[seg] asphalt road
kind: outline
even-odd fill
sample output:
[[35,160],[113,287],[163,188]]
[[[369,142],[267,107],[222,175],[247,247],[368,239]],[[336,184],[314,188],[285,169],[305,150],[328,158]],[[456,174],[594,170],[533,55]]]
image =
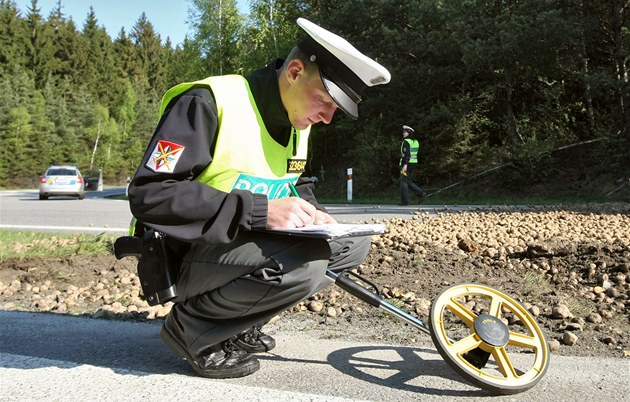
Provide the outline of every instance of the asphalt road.
[[[86,197],[83,201],[70,197],[52,197],[48,200],[38,200],[38,190],[0,191],[0,229],[5,229],[97,233],[103,232],[121,234],[125,234],[132,216],[127,201],[108,198],[113,195],[125,193],[125,187],[115,188],[107,188],[102,192],[86,192]],[[445,211],[456,211],[489,209],[494,207],[459,205],[455,206],[433,205],[428,201],[422,205],[399,206],[395,205],[337,204],[326,204],[327,211],[339,222],[370,222],[374,219],[388,219],[396,217],[409,220],[416,214],[433,214]],[[526,209],[526,206],[505,207],[505,209]]]
[[[486,399],[492,395],[468,384],[452,370],[431,346],[403,347],[397,345],[356,343],[349,339],[319,339],[312,333],[273,332],[279,344],[272,352],[259,355],[261,370],[248,377],[225,380],[209,380],[194,376],[187,363],[165,348],[159,338],[159,324],[113,321],[39,313],[0,311],[0,400],[75,401],[93,400],[106,401],[139,400],[170,401],[177,400],[200,401],[408,401],[412,400],[471,401]],[[628,401],[629,389],[630,362],[626,359],[597,359],[570,357],[553,357],[546,375],[535,387],[523,393],[491,398],[500,401]]]
[[87,192],[84,200],[68,197],[52,197],[47,200],[38,200],[38,190],[0,191],[0,229],[43,230],[94,233],[108,232],[117,233],[125,233],[132,217],[127,201],[107,198],[107,196],[117,194],[124,194],[124,188],[113,188],[100,192]]
[[[260,356],[262,370],[246,378],[217,381],[195,377],[187,364],[164,347],[159,339],[158,324],[101,320],[62,315],[7,311],[0,311],[0,401],[35,400],[100,400],[105,401],[138,400],[338,401],[347,400],[394,401],[421,400],[481,400],[490,396],[487,392],[468,384],[445,363],[425,335],[424,346],[402,347],[398,345],[357,343],[349,339],[319,339],[316,333],[283,331],[273,333],[279,344],[272,352]],[[36,191],[0,191],[0,229],[39,230],[124,233],[131,216],[126,202],[103,198],[110,193],[120,193],[122,189],[110,189],[103,193],[88,193],[85,200],[62,198],[39,201]],[[540,383],[524,393],[492,398],[497,400],[540,401],[601,400],[628,401],[630,393],[630,359],[583,358],[552,356],[548,371]],[[394,217],[409,218],[419,211],[437,212],[444,206],[398,207],[394,206],[330,205],[329,210],[340,222]]]
[[[121,234],[126,232],[132,216],[127,201],[112,199],[107,197],[116,194],[124,194],[125,188],[107,188],[102,192],[87,192],[84,200],[68,197],[52,197],[47,200],[39,200],[37,190],[6,191],[0,191],[0,229],[61,231],[95,233],[108,232]],[[340,222],[352,222],[358,220],[370,220],[374,218],[386,219],[394,217],[410,218],[416,213],[423,210],[431,213],[445,208],[441,206],[424,205],[408,206],[368,205],[348,204],[350,205],[326,205],[329,212]]]

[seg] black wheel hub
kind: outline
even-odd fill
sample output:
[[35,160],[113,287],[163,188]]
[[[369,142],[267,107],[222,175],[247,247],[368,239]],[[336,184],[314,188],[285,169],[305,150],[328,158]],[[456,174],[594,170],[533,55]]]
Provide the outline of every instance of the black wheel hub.
[[505,324],[497,317],[487,314],[481,314],[475,319],[474,326],[476,332],[483,342],[494,347],[501,347],[506,345],[509,339],[509,330],[506,324]]

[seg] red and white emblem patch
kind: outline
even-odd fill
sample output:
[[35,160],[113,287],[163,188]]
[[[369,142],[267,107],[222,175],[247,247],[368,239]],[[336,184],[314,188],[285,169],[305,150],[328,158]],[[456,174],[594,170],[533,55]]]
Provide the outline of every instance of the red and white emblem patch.
[[172,173],[173,172],[178,161],[182,154],[185,147],[169,141],[163,140],[159,140],[153,152],[151,157],[145,166],[155,172]]

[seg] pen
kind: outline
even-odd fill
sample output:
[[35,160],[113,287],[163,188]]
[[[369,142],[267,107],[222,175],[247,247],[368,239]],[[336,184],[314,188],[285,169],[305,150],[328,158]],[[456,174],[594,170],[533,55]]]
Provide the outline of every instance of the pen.
[[294,184],[289,182],[288,185],[292,195],[295,197],[300,198],[300,196]]

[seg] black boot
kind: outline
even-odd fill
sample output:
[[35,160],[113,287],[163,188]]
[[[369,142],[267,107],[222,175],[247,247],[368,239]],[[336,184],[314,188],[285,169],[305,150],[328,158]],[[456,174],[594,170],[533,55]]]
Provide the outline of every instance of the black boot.
[[251,374],[260,369],[260,363],[256,357],[239,348],[233,343],[234,337],[209,347],[202,352],[199,356],[193,356],[184,345],[169,329],[167,323],[169,318],[167,318],[159,335],[163,341],[172,351],[186,359],[192,367],[200,376],[217,379],[243,377]]
[[251,328],[235,336],[234,344],[240,349],[250,353],[260,353],[267,352],[273,349],[276,345],[274,338],[262,332],[261,329],[264,323],[259,323]]

